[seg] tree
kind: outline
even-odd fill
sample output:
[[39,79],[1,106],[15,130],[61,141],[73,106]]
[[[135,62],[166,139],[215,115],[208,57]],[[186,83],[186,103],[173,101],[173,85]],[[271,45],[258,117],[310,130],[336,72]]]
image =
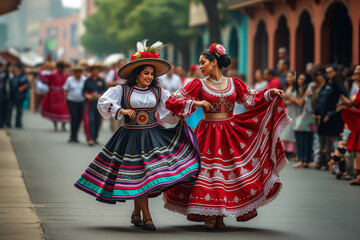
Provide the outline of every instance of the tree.
[[209,37],[210,43],[220,42],[220,16],[218,8],[218,0],[201,0],[205,8],[208,20]]
[[107,54],[110,49],[134,49],[136,42],[145,39],[149,39],[149,43],[160,41],[173,44],[180,50],[183,57],[185,68],[189,65],[190,52],[189,47],[189,42],[195,35],[195,31],[188,26],[189,12],[189,4],[190,0],[137,0],[128,1],[104,0],[98,3],[98,12],[87,19],[85,23],[87,28],[87,33],[81,38],[85,48],[93,53],[100,52]]

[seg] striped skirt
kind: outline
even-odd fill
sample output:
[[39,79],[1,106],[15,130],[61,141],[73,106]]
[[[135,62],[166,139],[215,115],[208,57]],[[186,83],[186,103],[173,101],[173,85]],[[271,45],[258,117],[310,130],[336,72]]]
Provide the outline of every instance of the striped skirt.
[[117,200],[123,202],[127,200],[136,199],[148,194],[149,197],[155,197],[176,184],[195,180],[198,174],[199,168],[200,154],[198,148],[198,144],[195,136],[186,123],[182,125],[178,124],[175,128],[166,129],[160,125],[146,129],[128,129],[124,127],[119,128],[77,181],[75,187],[95,197],[99,201],[106,203],[115,204]]

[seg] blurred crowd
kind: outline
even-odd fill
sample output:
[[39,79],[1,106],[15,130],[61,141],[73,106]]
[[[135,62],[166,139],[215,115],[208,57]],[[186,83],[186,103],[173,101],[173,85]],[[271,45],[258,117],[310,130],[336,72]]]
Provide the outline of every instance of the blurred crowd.
[[[252,89],[261,90],[267,88],[276,88],[284,90],[285,94],[284,103],[288,114],[294,121],[280,134],[288,159],[293,162],[293,168],[312,168],[328,171],[335,175],[336,179],[351,180],[351,185],[360,185],[360,149],[354,148],[354,137],[348,142],[352,129],[344,121],[342,113],[344,109],[352,109],[356,112],[354,103],[360,87],[360,66],[350,67],[335,65],[315,65],[309,62],[303,72],[298,73],[290,69],[290,62],[285,48],[279,48],[279,60],[275,69],[259,69],[255,71]],[[36,94],[35,104],[43,117],[53,121],[55,131],[58,131],[59,123],[62,131],[66,131],[66,123],[70,123],[70,136],[68,141],[72,143],[78,143],[78,133],[82,123],[88,146],[98,144],[98,135],[102,120],[97,108],[97,99],[109,88],[126,82],[118,76],[116,71],[128,61],[123,57],[119,57],[111,63],[106,65],[96,62],[89,63],[85,60],[76,61],[71,65],[63,60],[55,62],[47,60],[35,74],[35,80],[32,85],[24,72],[24,67],[21,63],[9,64],[0,58],[0,127],[12,127],[12,109],[16,109],[15,128],[22,128],[22,107],[27,95],[27,90],[31,87],[35,88]],[[172,93],[183,87],[195,78],[203,78],[198,65],[192,65],[188,70],[180,65],[172,65],[172,69],[166,74],[158,78],[160,85]],[[190,118],[186,119],[190,127],[195,128],[197,124],[203,117],[202,111],[197,110]],[[228,77],[237,77],[246,82],[246,76],[237,72],[234,67],[230,67],[222,73]],[[115,132],[124,122],[112,119],[110,125],[111,131]],[[236,106],[237,113],[245,111],[241,106]],[[356,146],[360,146],[359,139],[355,138]],[[346,148],[351,143],[351,149]]]
[[326,65],[315,65],[308,62],[304,71],[299,73],[290,69],[290,64],[286,49],[282,48],[279,51],[279,58],[276,69],[260,69],[255,72],[254,89],[275,88],[284,90],[285,94],[284,103],[287,113],[293,120],[292,124],[283,131],[280,137],[289,160],[297,162],[291,165],[295,168],[312,168],[328,171],[333,174],[340,180],[351,180],[350,185],[360,185],[360,140],[359,136],[360,124],[359,98],[360,76],[360,65],[349,67],[334,64]]

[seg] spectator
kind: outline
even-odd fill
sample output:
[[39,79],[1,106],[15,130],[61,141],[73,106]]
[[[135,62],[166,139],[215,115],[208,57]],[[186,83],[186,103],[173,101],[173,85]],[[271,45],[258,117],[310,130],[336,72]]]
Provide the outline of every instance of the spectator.
[[282,85],[282,86],[284,90],[286,85],[287,79],[287,74],[289,70],[290,61],[286,58],[282,58],[280,59],[279,59],[277,67],[279,71],[280,75],[280,81]]
[[282,89],[281,83],[275,75],[274,70],[270,69],[266,69],[264,72],[264,79],[268,82],[267,87],[269,89],[273,88]]
[[117,72],[122,66],[126,64],[126,60],[122,58],[121,57],[118,62],[112,65],[111,68],[106,75],[105,81],[106,79],[106,85],[108,88],[111,87],[121,84],[125,84],[126,80],[122,79],[123,78],[118,77]]
[[184,86],[186,79],[187,79],[186,72],[182,65],[178,65],[177,67],[176,65],[175,72],[180,78],[181,80],[181,86]]
[[6,61],[4,60],[0,57],[0,128],[3,128],[6,120],[7,108],[9,97],[9,74]]
[[311,161],[312,163],[313,141],[313,134],[316,130],[314,117],[313,119],[312,115],[311,96],[311,92],[308,86],[309,86],[312,80],[311,75],[304,73],[300,74],[297,80],[298,91],[296,99],[291,100],[300,107],[300,112],[294,120],[295,124],[295,134],[297,149],[297,157],[299,161],[298,163],[293,165],[293,167],[297,168],[301,167],[308,168]]
[[24,72],[24,66],[19,62],[14,65],[13,72],[14,76],[10,81],[10,96],[6,117],[6,126],[11,127],[12,110],[14,105],[16,106],[16,118],[15,127],[18,128],[22,128],[22,118],[23,104],[26,98],[27,90],[30,86],[30,83],[27,78]]
[[[286,82],[284,103],[286,111],[288,115],[291,119],[295,120],[298,110],[297,104],[296,103],[297,97],[297,93],[296,76],[294,71],[290,71],[287,73],[287,77]],[[290,159],[291,156],[294,160],[296,157],[296,141],[295,136],[294,129],[293,129],[295,121],[293,121],[292,124],[288,125],[281,134],[280,137],[281,141],[282,141],[285,152]]]
[[185,81],[183,87],[184,87],[190,82],[195,79],[200,79],[202,76],[199,66],[200,65],[195,64],[190,67],[188,76]]
[[278,58],[281,59],[287,59],[288,57],[288,51],[286,47],[282,47],[278,49]]
[[99,143],[97,140],[100,126],[100,122],[101,118],[99,111],[97,109],[97,103],[102,94],[106,91],[106,87],[105,80],[99,77],[100,72],[103,70],[103,66],[96,62],[89,66],[88,69],[91,75],[85,82],[83,90],[83,94],[86,100],[86,104],[84,114],[84,125],[88,143],[89,147]]
[[69,111],[71,118],[71,129],[70,138],[68,142],[73,142],[78,143],[78,130],[80,126],[81,121],[84,107],[84,97],[82,94],[82,92],[86,78],[86,77],[82,75],[83,69],[80,65],[72,67],[73,75],[67,78],[65,85],[63,87],[67,101]]
[[180,76],[175,73],[175,70],[174,65],[171,65],[171,70],[166,74],[158,77],[161,87],[162,87],[170,92],[171,94],[181,88],[181,80]]
[[260,69],[259,69],[255,71],[255,83],[254,90],[262,90],[266,88],[268,84],[268,82],[264,80],[263,71]]
[[[351,132],[348,138],[347,145],[347,149],[350,150],[355,151],[354,166],[355,180],[351,181],[350,185],[360,185],[360,124],[359,126],[360,118],[360,91],[358,91],[355,100],[351,102],[350,106],[356,107],[356,112],[353,108],[348,108],[343,111],[342,116],[344,120],[348,126]],[[360,64],[355,69],[354,74],[354,78],[358,81],[360,81]]]
[[305,73],[310,74],[313,72],[314,68],[314,63],[310,62],[306,64],[306,66]]

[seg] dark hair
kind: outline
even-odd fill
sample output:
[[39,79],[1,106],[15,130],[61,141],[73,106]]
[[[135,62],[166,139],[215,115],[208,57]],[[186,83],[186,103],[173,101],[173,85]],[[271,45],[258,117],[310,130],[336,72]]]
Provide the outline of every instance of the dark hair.
[[[130,75],[128,81],[127,79],[126,85],[131,86],[135,86],[137,82],[138,75],[147,67],[152,67],[154,68],[154,73],[156,73],[155,71],[156,71],[155,67],[151,65],[141,65],[133,70]],[[158,87],[158,81],[156,77],[155,76],[152,82],[151,81],[150,87]]]
[[24,68],[24,66],[21,62],[17,62],[14,64],[14,68],[15,67],[21,70],[21,72]]
[[341,72],[339,75],[339,66],[335,64],[330,64],[325,67],[327,68],[331,68],[336,72],[336,76],[332,79],[329,79],[329,84],[332,85],[336,85],[341,83]]
[[218,57],[214,54],[216,53],[212,53],[208,50],[206,50],[202,52],[201,55],[206,56],[204,57],[210,61],[213,61],[215,59],[217,60],[217,64],[220,70],[224,67],[224,68],[228,67],[231,63],[231,58],[228,54],[220,55],[220,57]]
[[289,68],[290,67],[290,63],[289,58],[283,58],[279,59],[279,61],[283,61],[283,64],[287,66]]
[[[293,91],[297,92],[298,90],[298,86],[296,80],[296,72],[294,71],[288,71],[286,74],[286,75],[290,73],[291,74],[295,77],[295,83],[294,81],[293,86],[292,93]],[[285,87],[286,89],[289,85],[286,80]]]
[[57,63],[56,64],[56,68],[61,69],[59,70],[64,70],[65,68],[65,64],[63,62],[59,62]]
[[303,96],[305,92],[312,80],[312,78],[309,74],[305,73],[301,73],[297,79],[302,75],[306,76],[305,77],[304,85],[302,94],[300,95]]
[[269,74],[273,76],[275,76],[275,71],[272,69],[266,69],[265,68],[264,73],[267,72],[267,74]]

